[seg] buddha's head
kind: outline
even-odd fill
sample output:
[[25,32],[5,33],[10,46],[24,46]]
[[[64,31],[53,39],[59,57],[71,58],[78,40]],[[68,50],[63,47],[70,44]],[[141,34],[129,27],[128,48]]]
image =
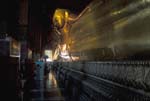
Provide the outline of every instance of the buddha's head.
[[54,27],[57,27],[58,29],[63,28],[68,19],[68,11],[64,9],[56,9],[54,14],[53,17],[53,21]]

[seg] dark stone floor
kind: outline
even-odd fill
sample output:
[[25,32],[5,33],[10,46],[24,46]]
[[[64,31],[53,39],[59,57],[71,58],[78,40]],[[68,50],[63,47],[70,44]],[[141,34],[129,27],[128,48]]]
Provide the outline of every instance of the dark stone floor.
[[45,78],[43,75],[43,80],[38,80],[34,78],[30,80],[26,81],[25,85],[24,83],[23,98],[22,96],[23,100],[24,101],[64,101],[65,99],[63,95],[63,93],[64,89],[59,87],[58,86],[57,80],[56,80],[54,75],[51,71],[50,73],[45,76]]

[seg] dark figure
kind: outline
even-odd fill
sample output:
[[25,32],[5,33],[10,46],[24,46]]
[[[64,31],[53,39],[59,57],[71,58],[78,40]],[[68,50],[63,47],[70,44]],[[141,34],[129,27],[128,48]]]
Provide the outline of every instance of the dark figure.
[[46,63],[45,62],[44,71],[44,76],[46,76],[50,71],[50,70]]

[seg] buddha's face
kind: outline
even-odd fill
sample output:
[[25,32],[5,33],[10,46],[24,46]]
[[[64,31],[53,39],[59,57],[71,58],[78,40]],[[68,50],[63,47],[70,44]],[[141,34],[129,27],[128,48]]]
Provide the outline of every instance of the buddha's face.
[[53,23],[55,27],[59,28],[63,28],[63,27],[65,24],[66,18],[65,14],[66,10],[62,9],[56,9],[56,10],[53,17]]

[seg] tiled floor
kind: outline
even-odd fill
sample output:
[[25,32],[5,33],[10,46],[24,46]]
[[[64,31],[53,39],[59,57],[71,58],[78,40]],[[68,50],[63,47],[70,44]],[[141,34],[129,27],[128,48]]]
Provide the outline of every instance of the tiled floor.
[[24,95],[23,97],[24,101],[65,101],[65,97],[64,99],[62,91],[63,93],[64,89],[63,88],[59,88],[56,80],[53,73],[51,71],[43,80],[39,80],[35,79],[30,80],[27,82],[26,83],[24,87]]

